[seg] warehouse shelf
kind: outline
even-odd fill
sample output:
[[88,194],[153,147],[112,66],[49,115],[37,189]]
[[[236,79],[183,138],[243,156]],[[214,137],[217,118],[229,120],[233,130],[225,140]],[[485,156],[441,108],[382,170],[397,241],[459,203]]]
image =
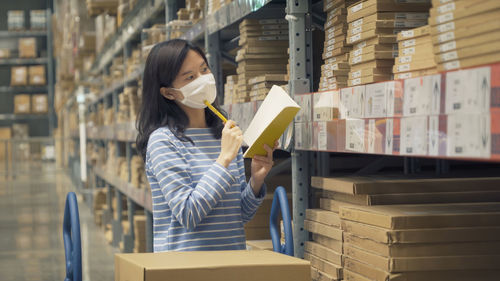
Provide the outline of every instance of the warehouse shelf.
[[48,90],[48,86],[0,86],[0,93],[46,93]]
[[44,114],[37,115],[35,114],[0,114],[0,120],[8,120],[17,121],[28,120],[47,119],[48,117],[48,115]]
[[126,17],[122,25],[113,37],[108,40],[104,48],[97,56],[89,72],[96,75],[103,70],[124,47],[133,37],[139,34],[146,22],[165,8],[165,0],[155,0],[153,1],[140,1],[138,5],[135,6],[133,11]]
[[32,30],[29,30],[25,31],[0,31],[0,38],[9,38],[28,37],[42,37],[47,36],[47,31],[45,30],[36,30],[30,31]]
[[[152,211],[152,200],[150,192],[146,189],[141,189],[132,185],[131,183],[124,181],[118,177],[112,175],[108,173],[102,167],[96,166],[92,168],[96,175],[105,181],[125,195],[127,197],[131,199],[138,205],[144,208],[145,210]],[[90,167],[91,166],[89,162]]]
[[180,38],[183,39],[191,41],[196,41],[202,39],[205,31],[205,20],[202,19],[201,21],[197,23],[190,29],[183,34]]
[[134,122],[130,122],[128,123],[118,124],[102,126],[91,126],[87,127],[87,138],[91,140],[115,140],[125,142],[135,142],[137,134],[137,129],[136,131]]
[[48,64],[49,60],[49,59],[45,57],[46,58],[12,58],[0,59],[0,65],[27,65],[44,64]]

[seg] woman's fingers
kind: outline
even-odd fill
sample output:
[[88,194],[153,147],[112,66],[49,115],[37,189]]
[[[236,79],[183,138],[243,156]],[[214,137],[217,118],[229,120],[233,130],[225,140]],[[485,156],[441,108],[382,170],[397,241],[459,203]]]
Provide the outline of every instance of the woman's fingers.
[[273,150],[274,148],[274,150],[278,148],[279,144],[279,142],[280,141],[276,140],[274,146]]
[[270,165],[274,164],[274,161],[271,159],[270,158],[258,155],[255,155],[253,158],[253,159],[263,163],[272,164]]
[[230,130],[233,126],[234,128],[236,123],[232,120],[229,120],[225,123],[224,128],[225,129]]
[[275,164],[274,163],[273,161],[267,161],[254,158],[253,159],[254,163],[259,164],[262,166],[271,167]]
[[274,151],[269,145],[265,144],[264,145],[264,149],[266,150],[267,154],[267,158],[268,158],[272,160],[273,155],[273,151]]

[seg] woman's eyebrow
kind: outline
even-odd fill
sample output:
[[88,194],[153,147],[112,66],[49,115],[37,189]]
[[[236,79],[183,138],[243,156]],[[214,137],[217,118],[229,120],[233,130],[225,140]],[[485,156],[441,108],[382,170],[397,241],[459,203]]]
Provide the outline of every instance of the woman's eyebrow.
[[188,74],[193,72],[190,70],[188,71],[187,71],[181,74],[181,76],[187,75]]
[[203,63],[199,66],[201,67],[207,64],[205,63],[207,62],[201,62]]

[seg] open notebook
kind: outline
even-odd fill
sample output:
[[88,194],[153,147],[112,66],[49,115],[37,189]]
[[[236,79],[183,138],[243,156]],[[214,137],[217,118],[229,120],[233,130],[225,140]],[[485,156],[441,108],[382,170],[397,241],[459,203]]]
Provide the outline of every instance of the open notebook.
[[267,153],[262,146],[267,143],[272,148],[274,145],[275,141],[279,139],[285,130],[293,120],[300,109],[300,107],[281,87],[274,85],[261,105],[243,136],[245,142],[249,147],[243,156],[246,158],[253,158],[254,155],[267,155]]

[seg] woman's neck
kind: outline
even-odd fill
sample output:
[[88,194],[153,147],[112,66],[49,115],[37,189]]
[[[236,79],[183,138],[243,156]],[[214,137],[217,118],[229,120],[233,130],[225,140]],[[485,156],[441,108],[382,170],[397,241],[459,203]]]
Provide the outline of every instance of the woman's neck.
[[182,108],[187,115],[189,120],[189,124],[188,127],[191,128],[206,128],[207,126],[205,114],[205,110],[203,109],[190,108],[190,107],[183,106],[183,108]]

